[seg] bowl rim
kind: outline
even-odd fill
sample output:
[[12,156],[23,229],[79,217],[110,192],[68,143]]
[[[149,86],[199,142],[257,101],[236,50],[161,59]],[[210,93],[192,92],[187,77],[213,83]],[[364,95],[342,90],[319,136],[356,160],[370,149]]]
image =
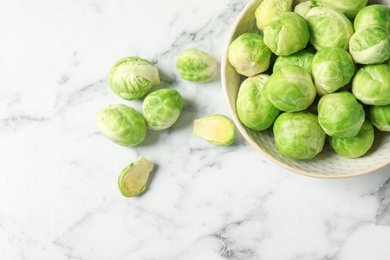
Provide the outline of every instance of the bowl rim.
[[354,177],[366,174],[371,173],[389,164],[390,163],[390,159],[368,169],[355,172],[351,174],[347,174],[327,175],[314,173],[292,167],[289,165],[278,160],[259,147],[252,139],[248,134],[246,128],[242,124],[239,119],[235,111],[231,105],[229,100],[229,96],[227,91],[226,76],[226,70],[229,63],[228,60],[228,52],[230,44],[233,40],[236,30],[242,19],[246,14],[248,10],[252,8],[254,4],[261,2],[263,0],[250,0],[244,7],[239,14],[235,19],[228,33],[222,53],[220,73],[221,73],[221,81],[224,98],[227,105],[228,110],[233,121],[238,130],[247,142],[257,151],[265,157],[277,165],[292,172],[300,174],[305,176],[326,179],[338,179],[345,178]]

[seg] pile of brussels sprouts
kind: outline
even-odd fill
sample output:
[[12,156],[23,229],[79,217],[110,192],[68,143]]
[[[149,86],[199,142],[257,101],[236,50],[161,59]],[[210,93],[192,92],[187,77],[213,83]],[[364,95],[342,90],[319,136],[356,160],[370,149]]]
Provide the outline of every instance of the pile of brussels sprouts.
[[306,1],[293,6],[293,0],[264,0],[255,10],[256,24],[260,31],[256,33],[244,33],[236,38],[228,48],[228,61],[244,79],[240,86],[236,102],[237,115],[242,124],[254,131],[262,131],[272,127],[276,146],[282,155],[293,159],[304,160],[312,159],[321,152],[328,136],[331,147],[340,155],[349,158],[355,158],[365,155],[373,145],[376,130],[390,132],[390,8],[379,4],[367,5],[367,0],[328,0]]

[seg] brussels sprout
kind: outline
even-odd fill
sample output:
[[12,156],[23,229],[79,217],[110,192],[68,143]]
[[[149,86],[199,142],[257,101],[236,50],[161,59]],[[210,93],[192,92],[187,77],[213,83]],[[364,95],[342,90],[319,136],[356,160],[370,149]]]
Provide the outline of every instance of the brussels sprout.
[[150,172],[153,170],[154,163],[147,160],[145,157],[141,156],[136,162],[133,162],[123,169],[120,174],[118,180],[118,186],[123,196],[130,197],[140,195],[146,188]]
[[286,65],[272,74],[266,84],[266,92],[269,99],[276,108],[283,111],[292,112],[305,110],[312,104],[316,96],[316,90],[309,73],[301,67],[294,65]]
[[193,135],[197,137],[201,138],[212,144],[223,146],[227,146],[233,143],[236,137],[236,130],[234,124],[231,119],[223,115],[219,114],[204,117],[194,120],[193,131]]
[[349,83],[354,75],[355,69],[355,65],[351,56],[347,51],[341,48],[324,48],[316,52],[312,64],[313,75],[316,88],[319,95],[323,95],[334,92],[338,90]]
[[367,152],[371,147],[374,141],[374,129],[371,123],[367,120],[365,120],[360,130],[356,136],[352,137],[344,137],[346,138],[340,137],[330,137],[330,143],[332,148],[339,154],[344,157],[349,158],[355,158],[360,157],[367,153]]
[[146,136],[147,128],[144,120],[141,114],[139,114],[136,110],[132,108],[122,104],[116,105],[109,105],[104,108],[97,113],[96,118],[97,124],[100,130],[107,138],[116,143],[120,145],[127,146],[135,146],[139,144],[144,140]]
[[281,114],[275,121],[273,129],[276,147],[282,155],[290,158],[304,160],[308,160],[313,159],[316,155],[322,151],[325,141],[325,133],[318,123],[317,116],[307,111],[300,112],[286,112]]
[[150,64],[150,62],[144,59],[137,57],[126,57],[116,62],[111,69],[109,74],[108,81],[109,85],[113,92],[123,99],[128,100],[132,100],[137,99],[143,96],[154,86],[160,83],[159,73],[157,68]]
[[182,78],[189,81],[200,82],[207,82],[213,79],[217,72],[217,62],[215,58],[204,52],[196,49],[187,49],[181,53],[176,62],[176,67],[177,67]]
[[368,117],[371,122],[375,127],[381,131],[383,131],[390,132],[390,105],[385,105],[387,106],[370,106],[368,112]]
[[302,17],[306,17],[307,14],[310,10],[311,9],[315,7],[319,7],[324,6],[316,1],[309,1],[311,0],[307,1],[301,2],[294,7],[294,12],[302,16]]
[[363,107],[350,92],[345,91],[339,92],[325,95],[320,98],[318,105],[318,119],[319,123],[324,130],[329,136],[338,137],[353,137],[357,135],[365,119],[365,113]]
[[269,48],[264,44],[262,36],[258,34],[254,33],[243,33],[231,43],[228,50],[228,59],[231,65],[235,68],[238,73],[249,77],[258,74],[267,70],[270,64],[271,56],[271,52]]
[[144,118],[147,124],[148,128],[155,130],[160,130],[168,128],[174,124],[178,118],[182,110],[184,101],[182,97],[179,92],[173,89],[160,89],[149,94],[144,100],[142,106],[142,110]]
[[308,73],[312,75],[312,62],[314,55],[315,54],[307,50],[302,50],[288,56],[279,56],[277,57],[273,66],[273,70],[274,72],[284,66],[289,65],[296,65],[301,67],[305,69]]
[[267,26],[273,18],[280,14],[280,13],[287,12],[292,10],[292,6],[293,0],[263,0],[257,8],[255,12],[256,22],[257,26],[260,30],[264,30],[265,26]]
[[349,51],[353,58],[356,63],[365,64],[377,64],[385,62],[386,60],[390,58],[390,37],[388,31],[384,28],[380,26],[376,25],[371,25],[364,27],[354,33],[350,39],[349,47]]
[[264,29],[263,33],[264,35],[264,42],[271,50],[271,51],[277,55],[290,55],[296,52],[305,48],[309,40],[309,33],[307,25],[305,21],[299,14],[292,12],[286,12],[280,14],[273,19],[271,21]]
[[361,9],[367,5],[368,0],[336,0],[338,1],[332,0],[316,0],[319,2],[336,10],[341,12],[346,15],[349,19],[353,19]]
[[265,82],[269,79],[269,75],[261,74],[256,76],[250,77],[243,81],[240,87],[237,98],[237,113],[240,120],[243,124],[252,130],[257,131],[265,130],[271,126],[276,118],[279,114],[279,110],[270,102],[266,94],[265,89]]
[[365,104],[370,105],[375,105],[379,106],[386,105],[390,104],[390,65],[384,64],[377,64],[375,65],[367,65],[359,69],[354,77],[352,81],[352,92],[356,98]]
[[355,31],[357,31],[366,26],[371,25],[376,25],[384,27],[390,34],[390,8],[386,6],[378,4],[373,4],[375,5],[369,5],[360,10],[356,16],[354,20],[354,27]]
[[349,39],[350,39],[354,32],[352,22],[343,14],[330,8],[326,7],[315,7],[310,9],[305,18],[309,29],[310,35],[310,43],[318,50],[322,48],[329,47],[339,47],[348,50]]

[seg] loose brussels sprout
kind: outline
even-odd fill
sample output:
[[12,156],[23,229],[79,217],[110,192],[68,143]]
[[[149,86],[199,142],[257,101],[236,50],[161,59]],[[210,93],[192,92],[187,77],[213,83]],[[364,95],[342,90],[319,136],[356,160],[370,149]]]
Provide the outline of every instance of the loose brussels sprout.
[[314,55],[315,54],[307,50],[302,50],[288,56],[279,56],[277,57],[273,66],[273,70],[274,72],[287,65],[296,65],[301,67],[305,69],[308,73],[312,75],[312,62]]
[[144,120],[142,115],[132,108],[122,104],[116,105],[109,105],[104,108],[97,113],[96,118],[97,124],[100,130],[107,138],[116,143],[125,146],[135,146],[139,144],[144,140],[146,136],[147,128]]
[[184,101],[182,97],[179,92],[173,89],[160,89],[149,94],[144,100],[142,106],[143,115],[149,129],[160,130],[168,128],[174,124],[178,118],[182,110]]
[[341,48],[324,48],[316,52],[312,64],[313,75],[316,88],[319,95],[323,95],[334,92],[338,90],[349,83],[354,75],[355,69],[355,65],[351,56],[347,51]]
[[317,116],[307,111],[300,112],[286,112],[281,114],[275,121],[273,129],[276,147],[282,155],[290,158],[302,160],[309,160],[314,158],[318,153],[322,151],[325,141],[325,133],[318,123]]
[[368,111],[368,117],[371,122],[375,127],[381,131],[383,131],[390,132],[390,105],[385,105],[387,106],[370,106],[369,110]]
[[360,10],[356,16],[354,20],[354,27],[355,31],[357,31],[366,26],[371,25],[378,25],[384,27],[390,34],[390,8],[386,6],[378,4],[373,4],[375,5],[369,5]]
[[286,65],[272,74],[266,84],[266,92],[269,99],[275,107],[282,111],[293,112],[305,110],[312,104],[316,96],[316,90],[309,73],[301,67],[294,65]]
[[350,39],[349,47],[349,51],[353,58],[356,63],[365,64],[377,64],[385,62],[386,60],[390,58],[390,37],[388,31],[384,28],[380,26],[376,25],[371,25],[364,27],[354,33]]
[[231,119],[223,115],[219,114],[204,117],[194,120],[193,131],[193,135],[203,139],[212,144],[223,146],[227,146],[233,143],[236,137],[236,130],[234,124]]
[[353,137],[357,135],[365,119],[365,113],[363,107],[350,92],[345,91],[339,92],[325,95],[320,98],[318,105],[318,119],[319,123],[324,130],[329,136],[338,137]]
[[265,130],[271,126],[276,118],[279,114],[279,110],[270,102],[266,94],[265,89],[265,82],[269,79],[269,75],[261,74],[256,76],[250,77],[243,81],[240,87],[237,98],[237,113],[240,120],[243,124],[252,130],[257,131]]
[[306,17],[307,14],[310,10],[311,9],[315,7],[320,7],[323,5],[319,3],[316,1],[312,1],[311,0],[307,1],[301,2],[294,7],[294,12],[302,16],[302,17]]
[[200,82],[207,82],[213,79],[217,72],[217,62],[215,58],[204,52],[196,49],[187,49],[181,53],[176,62],[176,67],[177,67],[182,78],[189,81]]
[[154,163],[147,160],[145,157],[141,156],[136,162],[133,162],[123,169],[120,174],[118,180],[118,186],[123,196],[130,197],[139,195],[144,192],[145,188],[146,188],[150,172],[153,170]]
[[330,143],[332,148],[339,154],[344,157],[349,158],[355,158],[360,157],[367,153],[367,152],[371,147],[374,141],[374,129],[371,123],[366,119],[360,130],[356,136],[343,138],[344,137],[330,137]]
[[157,68],[150,64],[150,62],[144,59],[137,57],[127,57],[122,59],[115,63],[111,69],[109,74],[108,81],[109,85],[113,92],[123,99],[128,100],[132,100],[137,99],[143,96],[154,86],[160,83],[159,73]]
[[263,0],[257,8],[255,12],[256,22],[257,26],[260,30],[264,30],[265,26],[267,26],[273,18],[280,14],[280,13],[287,12],[292,10],[292,5],[293,1],[291,0]]
[[390,65],[384,64],[377,64],[375,65],[367,65],[359,69],[354,77],[352,81],[352,92],[356,98],[365,104],[370,105],[374,105],[379,106],[386,105],[390,104]]
[[235,68],[238,73],[249,77],[258,74],[267,70],[270,64],[271,56],[271,50],[264,44],[262,36],[258,34],[254,33],[243,33],[230,44],[228,52],[228,59],[231,65]]
[[307,25],[305,21],[299,14],[292,12],[286,12],[280,14],[273,19],[271,21],[264,29],[263,33],[264,35],[264,42],[271,50],[271,51],[277,55],[290,55],[296,52],[305,48],[309,40],[309,33]]
[[326,7],[315,7],[310,9],[305,18],[309,29],[310,35],[310,43],[318,50],[322,48],[329,47],[339,47],[348,50],[349,41],[354,32],[352,22],[343,14],[330,8]]
[[350,19],[354,19],[358,12],[367,5],[368,0],[336,0],[338,1],[332,0],[316,0],[319,2],[324,5],[328,6],[344,14]]

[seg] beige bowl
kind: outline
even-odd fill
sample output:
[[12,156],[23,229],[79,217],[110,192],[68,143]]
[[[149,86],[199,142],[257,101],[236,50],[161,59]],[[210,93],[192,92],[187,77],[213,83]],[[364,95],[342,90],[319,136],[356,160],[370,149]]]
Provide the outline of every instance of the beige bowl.
[[[273,137],[272,128],[267,130],[258,132],[248,129],[239,121],[236,110],[236,99],[240,84],[244,78],[238,74],[230,64],[227,58],[228,47],[232,41],[244,32],[254,32],[258,31],[256,25],[254,13],[256,8],[263,0],[251,0],[240,13],[232,27],[222,56],[221,67],[221,74],[223,91],[232,118],[235,123],[237,128],[247,141],[258,151],[264,156],[279,165],[290,171],[309,176],[323,178],[342,178],[360,175],[368,173],[378,169],[390,163],[390,133],[380,132],[376,133],[373,146],[367,154],[360,158],[352,159],[345,158],[335,153],[328,143],[323,150],[315,159],[307,161],[290,159],[283,156],[279,153],[275,145]],[[390,6],[390,1],[376,1]]]

